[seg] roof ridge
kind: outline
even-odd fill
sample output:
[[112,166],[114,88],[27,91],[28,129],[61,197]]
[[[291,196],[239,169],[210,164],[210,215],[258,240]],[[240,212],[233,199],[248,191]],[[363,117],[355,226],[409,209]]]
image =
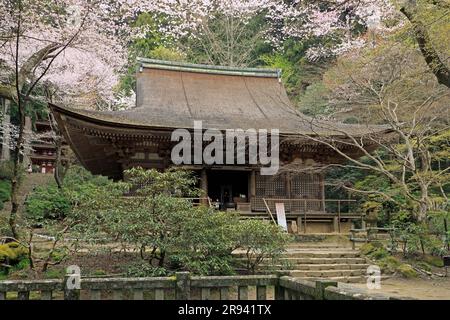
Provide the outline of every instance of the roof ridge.
[[245,76],[268,77],[278,78],[281,77],[281,69],[261,68],[236,67],[224,66],[201,64],[196,64],[184,62],[153,59],[137,57],[137,61],[140,66],[140,71],[144,68],[150,68],[179,71],[184,71],[216,74],[237,75]]

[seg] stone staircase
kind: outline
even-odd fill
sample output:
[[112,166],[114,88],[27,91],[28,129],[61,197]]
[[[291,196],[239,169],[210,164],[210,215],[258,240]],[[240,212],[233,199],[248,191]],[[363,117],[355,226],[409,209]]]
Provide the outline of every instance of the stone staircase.
[[[347,243],[297,242],[288,246],[287,251],[283,254],[281,263],[277,265],[272,265],[267,262],[262,264],[273,270],[276,270],[280,272],[287,273],[292,276],[308,280],[326,279],[346,283],[366,282],[366,271],[369,266],[365,258],[361,256],[358,249],[352,250],[350,241]],[[242,258],[242,254],[237,253],[236,256]]]
[[[323,279],[327,279],[346,283],[361,282],[365,281],[365,276],[368,265],[366,259],[360,256],[359,250],[355,250],[341,245],[327,244],[316,245],[312,244],[296,244],[289,247],[286,253],[283,254],[282,260],[286,261],[289,269],[285,270],[292,276],[310,280]],[[282,267],[280,270],[287,269]]]

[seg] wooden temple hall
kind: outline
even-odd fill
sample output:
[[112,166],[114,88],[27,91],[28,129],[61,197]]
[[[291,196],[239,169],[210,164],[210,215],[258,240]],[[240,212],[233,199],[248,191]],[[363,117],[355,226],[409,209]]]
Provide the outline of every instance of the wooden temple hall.
[[[171,160],[171,149],[178,143],[171,141],[171,134],[176,129],[193,130],[194,121],[202,121],[203,129],[216,129],[222,131],[229,129],[280,130],[279,154],[280,169],[277,175],[260,175],[260,165],[194,164],[183,166],[197,173],[203,190],[210,204],[224,210],[238,210],[242,215],[276,219],[276,203],[283,203],[290,230],[301,232],[344,232],[349,230],[353,219],[362,217],[352,209],[348,199],[326,199],[323,173],[297,173],[314,165],[341,161],[336,152],[322,144],[308,139],[306,135],[330,134],[330,129],[325,126],[313,126],[308,118],[297,111],[290,102],[280,79],[280,70],[212,66],[144,59],[139,59],[136,77],[136,107],[121,111],[101,111],[83,110],[51,104],[51,108],[61,130],[82,165],[95,174],[100,174],[116,179],[123,179],[123,170],[136,166],[164,170],[174,165]],[[369,128],[355,125],[340,125],[341,129],[363,135]],[[342,151],[353,157],[361,156],[358,152],[342,144]],[[303,170],[283,170],[286,166],[293,165]]]

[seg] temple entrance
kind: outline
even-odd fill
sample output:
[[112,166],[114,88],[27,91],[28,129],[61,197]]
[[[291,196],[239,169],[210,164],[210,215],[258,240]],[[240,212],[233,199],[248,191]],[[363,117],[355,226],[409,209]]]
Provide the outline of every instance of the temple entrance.
[[235,210],[240,203],[248,203],[248,187],[249,173],[245,171],[238,171],[218,170],[216,171],[207,171],[208,189],[208,195],[213,202],[219,203],[220,209],[223,210]]

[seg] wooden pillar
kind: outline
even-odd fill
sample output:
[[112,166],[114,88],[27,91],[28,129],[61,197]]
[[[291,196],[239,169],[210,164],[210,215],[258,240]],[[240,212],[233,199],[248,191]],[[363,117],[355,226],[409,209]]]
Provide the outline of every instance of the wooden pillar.
[[250,174],[249,179],[249,199],[251,211],[253,210],[252,201],[254,201],[254,200],[256,196],[256,171],[253,169]]
[[[286,193],[286,197],[287,199],[291,199],[291,176],[290,172],[287,172],[285,175]],[[292,202],[289,201],[286,205],[286,210],[291,212],[292,210]]]
[[[207,174],[206,169],[203,168],[201,172],[200,180],[201,184],[201,188],[203,191],[203,193],[202,197],[207,198],[208,196],[208,187]],[[202,199],[201,203],[204,205],[208,205],[208,201],[206,199]]]
[[302,219],[302,217],[300,215],[297,218],[297,227],[299,235],[303,230]]
[[323,212],[326,212],[325,191],[325,185],[324,178],[324,174],[319,174],[321,193],[322,204],[322,208]]
[[338,217],[333,217],[333,232],[335,233],[339,233],[339,224]]

